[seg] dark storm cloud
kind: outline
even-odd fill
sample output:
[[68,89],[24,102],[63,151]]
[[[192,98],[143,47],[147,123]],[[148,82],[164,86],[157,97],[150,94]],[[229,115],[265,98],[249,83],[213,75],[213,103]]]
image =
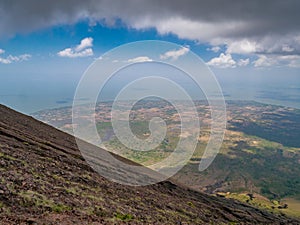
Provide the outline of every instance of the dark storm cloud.
[[286,46],[285,50],[297,52],[299,49],[300,37],[299,33],[300,27],[300,1],[296,0],[250,0],[246,1],[236,0],[212,0],[208,1],[194,0],[146,0],[70,0],[51,1],[29,0],[24,0],[20,1],[14,0],[0,1],[0,36],[10,36],[17,33],[28,32],[38,29],[60,24],[70,23],[74,23],[79,20],[88,18],[92,21],[105,20],[109,26],[117,18],[122,19],[129,27],[140,28],[154,27],[162,34],[171,32],[182,38],[186,38],[214,44],[230,44],[239,40],[246,39],[250,41],[252,45],[256,45],[254,52],[266,52],[272,48],[274,52],[284,53],[283,47]]

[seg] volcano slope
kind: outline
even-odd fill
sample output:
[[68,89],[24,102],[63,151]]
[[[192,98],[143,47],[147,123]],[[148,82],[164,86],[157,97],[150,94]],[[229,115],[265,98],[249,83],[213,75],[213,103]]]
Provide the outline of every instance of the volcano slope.
[[[193,190],[169,180],[142,187],[135,187],[118,184],[103,177],[91,169],[81,155],[77,147],[75,138],[52,127],[27,116],[0,105],[0,224],[300,224],[297,220],[259,210],[233,200],[210,196]],[[106,161],[97,159],[100,166],[109,170],[113,167]],[[125,172],[120,168],[120,173],[126,180]],[[125,162],[133,163],[127,160],[119,158]],[[105,151],[100,148],[96,151]]]

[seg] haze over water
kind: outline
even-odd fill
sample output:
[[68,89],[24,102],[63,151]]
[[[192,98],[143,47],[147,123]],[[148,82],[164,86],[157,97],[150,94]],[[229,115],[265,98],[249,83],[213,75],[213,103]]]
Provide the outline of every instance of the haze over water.
[[[0,103],[27,114],[46,109],[63,107],[72,105],[73,97],[80,77],[78,75],[75,80],[67,76],[59,79],[50,80],[45,78],[36,76],[36,79],[28,79],[17,75],[4,78],[6,82],[0,78]],[[243,77],[237,74],[223,75],[217,74],[216,76],[220,84],[226,100],[252,100],[264,103],[291,107],[300,109],[300,78],[295,74],[282,76],[266,75],[243,75]],[[182,86],[187,88],[194,99],[203,99],[203,96],[195,86],[187,84]],[[119,87],[110,84],[107,93],[106,91],[100,100],[113,100],[112,92],[117,91]]]

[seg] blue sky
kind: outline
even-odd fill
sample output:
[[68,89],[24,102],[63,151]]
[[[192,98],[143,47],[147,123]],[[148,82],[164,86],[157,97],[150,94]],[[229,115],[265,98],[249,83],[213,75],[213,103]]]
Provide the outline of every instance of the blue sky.
[[[16,56],[26,54],[31,54],[31,60],[39,60],[43,61],[44,59],[61,60],[63,59],[57,55],[58,52],[68,47],[74,47],[80,44],[80,41],[88,37],[92,37],[92,48],[94,53],[90,59],[100,56],[107,51],[126,43],[143,40],[163,40],[177,43],[177,44],[193,46],[193,50],[203,57],[208,58],[212,55],[216,55],[211,51],[207,51],[210,45],[205,44],[199,45],[194,40],[181,39],[176,36],[171,34],[165,35],[158,34],[154,28],[151,29],[141,30],[130,28],[120,22],[112,27],[109,27],[100,23],[92,26],[90,26],[89,21],[79,21],[78,23],[70,25],[64,25],[52,27],[25,34],[18,34],[12,38],[4,38],[0,40],[1,49],[5,50],[5,54],[2,54],[3,58],[8,55],[12,55]],[[80,61],[86,61],[83,56]]]
[[[4,37],[0,39],[1,58],[0,65],[1,72],[9,74],[30,74],[41,73],[46,75],[82,73],[93,60],[99,57],[107,51],[126,43],[143,40],[160,40],[173,42],[185,46],[189,46],[190,49],[201,57],[214,71],[221,71],[225,74],[234,70],[234,72],[242,71],[249,66],[254,72],[258,70],[263,70],[267,73],[275,68],[282,67],[293,72],[297,66],[290,66],[277,64],[256,65],[260,58],[256,54],[225,53],[229,49],[223,44],[215,46],[207,42],[201,43],[197,40],[179,38],[178,35],[170,33],[166,34],[159,33],[155,28],[139,29],[129,27],[120,20],[116,21],[112,27],[99,22],[91,25],[89,20],[83,20],[72,24],[59,25],[24,33],[16,34],[12,37]],[[92,44],[87,48],[92,50],[91,54],[85,54],[72,57],[68,56],[59,56],[58,53],[68,48],[75,48],[79,45],[81,41],[90,38]]]
[[[297,10],[300,1],[291,1],[284,3],[278,1],[266,2],[263,6],[258,0],[239,3],[224,5],[220,6],[221,2],[217,0],[206,3],[191,0],[185,3],[181,1],[162,1],[149,3],[143,0],[137,2],[133,0],[112,2],[103,0],[97,2],[90,0],[85,2],[64,0],[56,3],[47,2],[41,3],[35,0],[0,2],[0,102],[24,112],[29,112],[48,107],[57,107],[55,103],[64,98],[70,100],[80,78],[88,66],[97,58],[111,49],[130,42],[145,40],[160,40],[172,42],[187,47],[201,57],[220,79],[221,83],[233,86],[235,83],[238,90],[240,83],[248,83],[252,80],[266,86],[271,83],[273,78],[287,87],[300,87],[298,76],[300,69],[300,41],[299,14]],[[32,101],[39,102],[38,106],[33,107]],[[54,97],[47,100],[43,99],[46,95]],[[262,9],[268,6],[268,12]]]

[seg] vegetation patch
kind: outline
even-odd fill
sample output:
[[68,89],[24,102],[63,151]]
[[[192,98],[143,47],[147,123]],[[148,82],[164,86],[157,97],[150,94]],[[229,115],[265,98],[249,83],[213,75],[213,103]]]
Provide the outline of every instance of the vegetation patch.
[[116,214],[115,212],[115,216],[114,214],[115,218],[116,218],[123,221],[130,221],[134,219],[134,216],[130,214],[125,214],[117,212]]

